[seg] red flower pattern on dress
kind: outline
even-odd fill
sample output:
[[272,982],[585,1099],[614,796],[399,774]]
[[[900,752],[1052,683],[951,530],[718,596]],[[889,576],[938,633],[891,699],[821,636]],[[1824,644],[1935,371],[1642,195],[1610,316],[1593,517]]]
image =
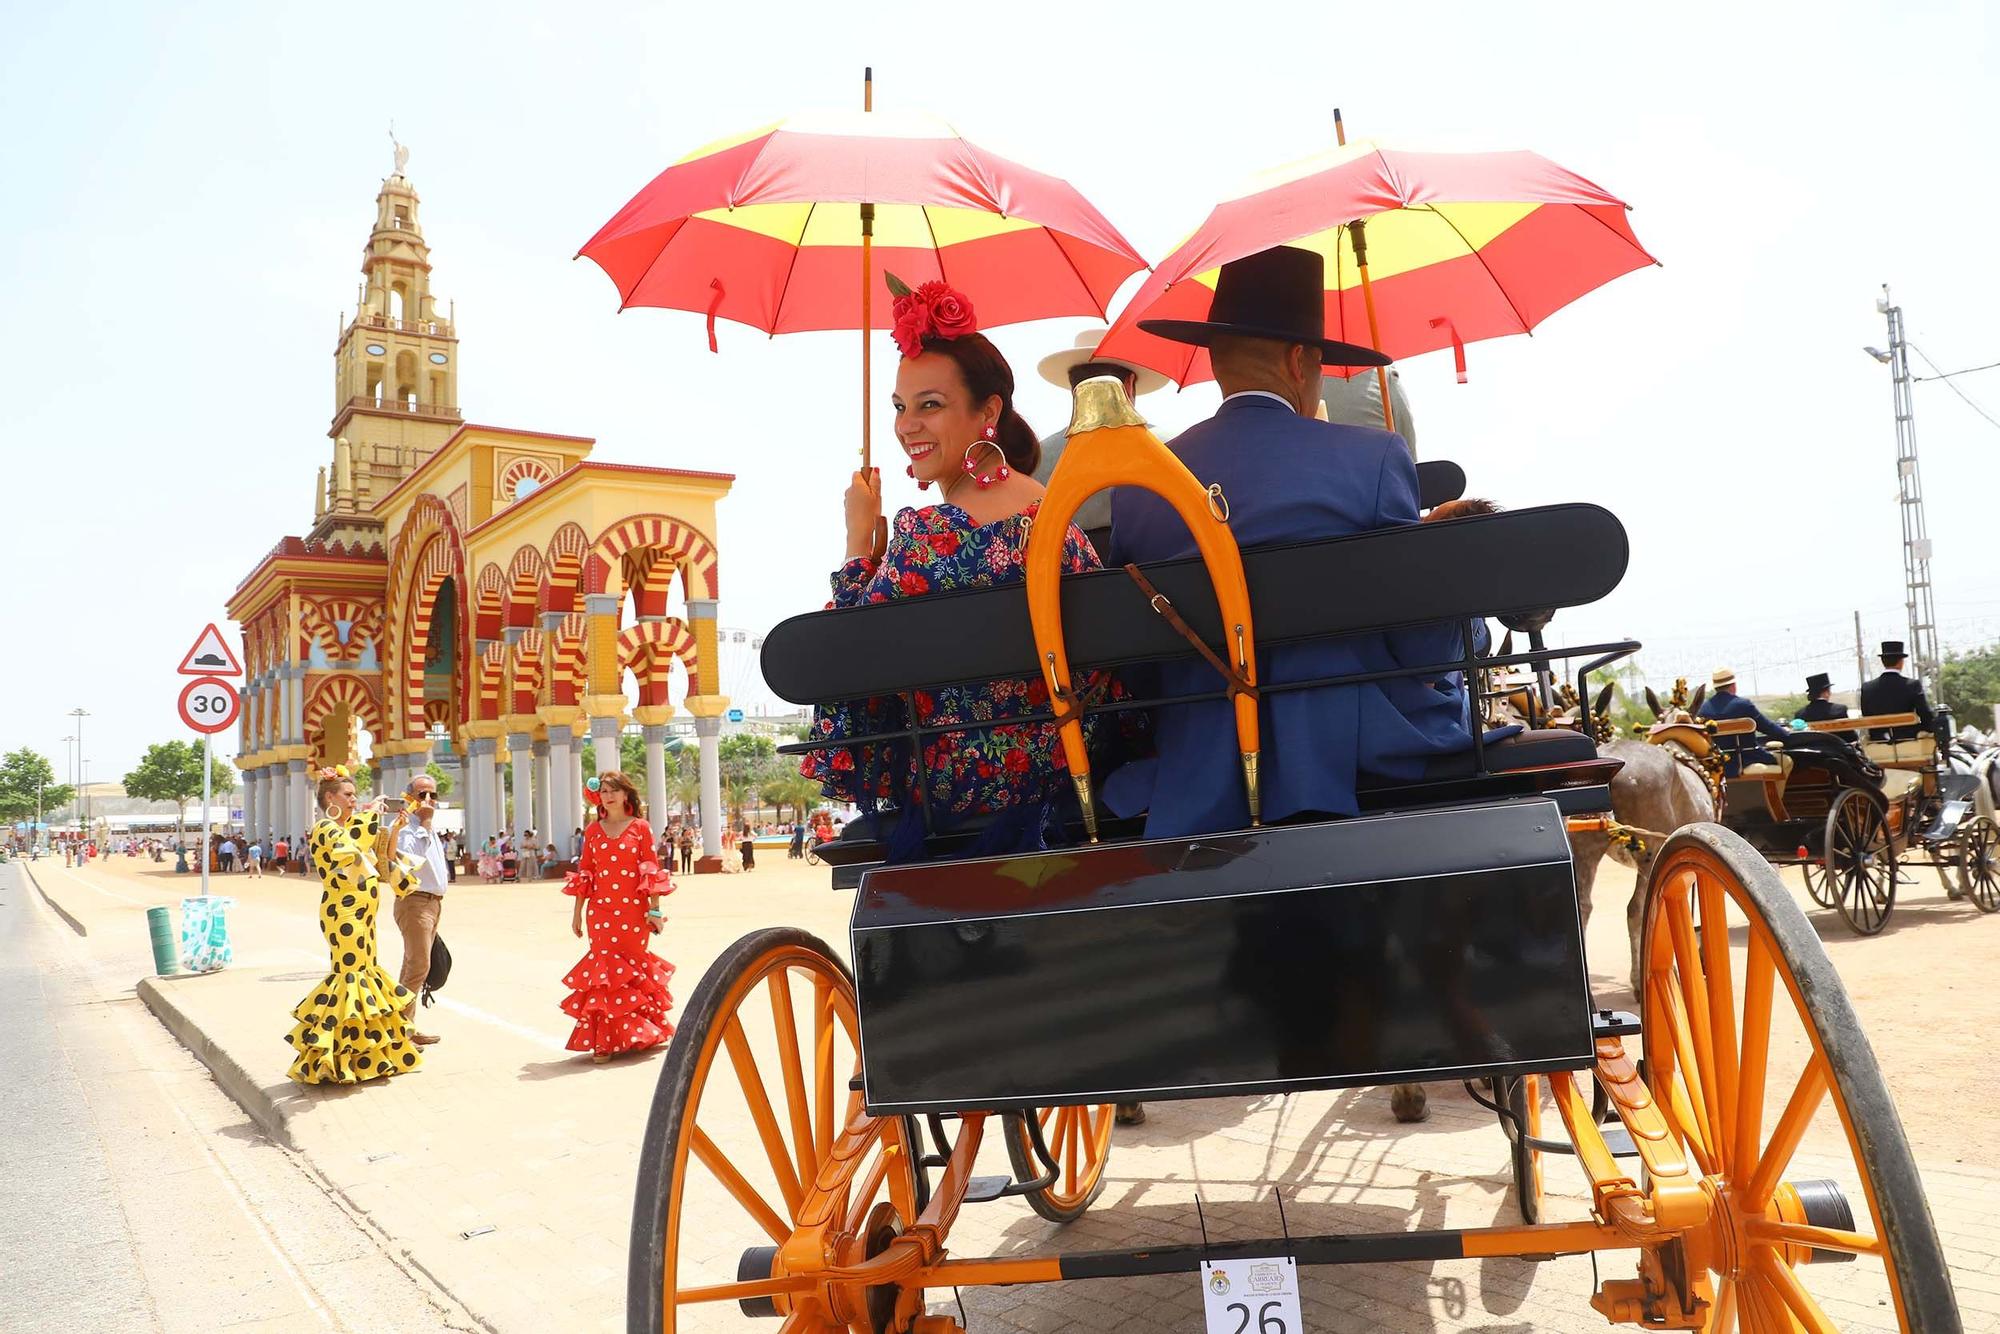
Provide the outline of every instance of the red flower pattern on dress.
[[[976,525],[960,507],[946,503],[922,509],[904,509],[895,516],[889,546],[879,563],[859,557],[832,574],[833,607],[850,607],[910,596],[1020,582],[1025,576],[1025,541],[1037,506],[987,525]],[[922,748],[928,788],[918,796],[947,816],[987,812],[1052,796],[1066,767],[1054,724],[1045,722],[950,732],[925,741]],[[902,800],[915,789],[916,764],[905,748],[884,746],[814,752],[801,765],[802,774],[821,782],[826,796],[859,803],[865,796]],[[1039,678],[1012,678],[914,693],[920,726],[980,723],[1047,707],[1047,690]],[[895,731],[907,725],[900,699],[875,697],[815,711],[813,740]],[[1063,568],[1070,573],[1099,568],[1099,557],[1074,525],[1066,533]],[[1133,739],[1144,727],[1137,715],[1120,715],[1115,722],[1094,718],[1086,725],[1093,738],[1107,723]],[[1095,697],[1130,697],[1114,678],[1092,673],[1084,689]]]
[[675,966],[650,952],[647,911],[652,893],[672,893],[671,876],[657,863],[653,833],[645,821],[635,819],[616,837],[609,836],[600,820],[588,825],[578,868],[567,877],[562,892],[585,899],[589,952],[562,980],[570,992],[560,1007],[576,1021],[566,1049],[605,1054],[641,1049],[665,1042],[674,1030],[668,1018],[673,1002],[667,987]]

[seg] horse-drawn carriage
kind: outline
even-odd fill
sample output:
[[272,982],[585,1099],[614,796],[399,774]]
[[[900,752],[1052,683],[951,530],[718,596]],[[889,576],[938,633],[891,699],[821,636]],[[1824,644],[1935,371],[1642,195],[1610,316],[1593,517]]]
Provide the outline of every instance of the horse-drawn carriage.
[[[1183,1273],[1247,1257],[1291,1257],[1299,1265],[1631,1252],[1637,1263],[1590,1298],[1608,1320],[1667,1328],[1828,1328],[1813,1289],[1819,1262],[1868,1257],[1879,1299],[1910,1329],[1958,1329],[1953,1293],[1908,1146],[1867,1042],[1816,936],[1771,870],[1740,838],[1712,825],[1681,830],[1659,851],[1647,892],[1640,1017],[1598,1009],[1591,994],[1566,828],[1605,818],[1612,762],[1577,732],[1530,732],[1437,762],[1419,781],[1364,788],[1358,818],[1256,825],[1260,741],[1254,693],[1237,715],[1253,825],[1201,837],[1145,838],[1136,822],[1098,818],[1087,763],[1070,751],[1078,799],[1045,849],[968,858],[978,827],[945,828],[915,802],[820,849],[839,882],[855,884],[850,964],[822,940],[781,926],[750,933],[713,964],[685,1008],[655,1094],[639,1175],[629,1271],[629,1328],[685,1330],[740,1313],[782,1319],[785,1331],[959,1331],[926,1290]],[[1257,684],[1256,655],[1270,646],[1445,621],[1467,626],[1459,659],[1407,669],[1428,680],[1475,670],[1471,618],[1587,604],[1612,591],[1626,566],[1623,528],[1601,508],[1563,505],[1241,552],[1192,479],[1147,455],[1139,478],[1136,417],[1088,394],[1029,547],[1029,583],[797,616],[766,637],[764,676],[780,697],[814,705],[1041,673],[1068,738],[1079,737],[1081,673],[1196,654],[1160,611],[1168,603],[1247,688],[1266,695],[1362,678]],[[1451,1231],[1282,1236],[1260,1241],[959,1257],[947,1245],[961,1209],[1012,1194],[1054,1222],[1082,1214],[1101,1188],[1118,1103],[1379,1085],[1411,1080],[1490,1081],[1527,1223]],[[1204,559],[1058,578],[1034,550],[1084,488],[1138,480],[1171,497],[1191,523]],[[1538,1222],[1544,1156],[1573,1153],[1589,1191],[1569,1221]],[[817,744],[894,749],[920,766],[937,727]],[[978,1173],[988,1133],[1002,1138],[1008,1172]],[[908,820],[923,820],[923,859],[885,864],[888,849],[918,842]],[[1795,1152],[1811,1143],[1813,1177],[1790,1179]],[[1541,668],[1565,653],[1540,649],[1512,660]]]
[[[1853,931],[1868,936],[1883,930],[1893,910],[1901,862],[1911,853],[1921,854],[1936,871],[1951,898],[1967,897],[1984,912],[2000,911],[2000,831],[1981,795],[1988,778],[1953,758],[1948,714],[1939,713],[1937,741],[1925,734],[1907,740],[1867,740],[1916,725],[1914,713],[1817,721],[1758,751],[1726,785],[1722,822],[1776,865],[1800,865],[1813,900],[1837,910]],[[1657,741],[1694,748],[1705,744],[1690,730],[1702,726],[1711,738],[1752,732],[1752,722],[1737,720],[1703,725],[1668,723],[1652,730]]]

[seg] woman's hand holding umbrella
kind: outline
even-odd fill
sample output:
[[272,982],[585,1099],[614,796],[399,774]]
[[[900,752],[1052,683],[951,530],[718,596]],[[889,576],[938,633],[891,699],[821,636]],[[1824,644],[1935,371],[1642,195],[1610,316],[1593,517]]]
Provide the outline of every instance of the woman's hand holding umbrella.
[[866,467],[855,471],[845,492],[844,499],[847,559],[880,555],[876,545],[876,535],[882,519],[882,505],[880,472],[878,468]]

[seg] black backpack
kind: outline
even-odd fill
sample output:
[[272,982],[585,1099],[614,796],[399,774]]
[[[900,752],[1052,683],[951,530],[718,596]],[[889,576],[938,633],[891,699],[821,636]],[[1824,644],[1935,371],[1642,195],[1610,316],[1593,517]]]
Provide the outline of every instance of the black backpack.
[[427,975],[421,987],[421,1000],[424,1005],[431,1005],[433,994],[442,989],[448,980],[452,964],[452,956],[441,936],[434,936]]

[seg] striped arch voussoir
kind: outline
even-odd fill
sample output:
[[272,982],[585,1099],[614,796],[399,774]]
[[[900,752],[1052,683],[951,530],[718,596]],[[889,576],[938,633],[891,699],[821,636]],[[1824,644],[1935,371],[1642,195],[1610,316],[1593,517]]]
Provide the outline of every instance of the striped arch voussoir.
[[717,553],[711,540],[692,526],[667,516],[651,515],[628,518],[607,528],[592,546],[587,571],[587,593],[603,593],[611,571],[626,554],[644,549],[654,549],[682,573],[687,598],[712,600],[718,597]]
[[378,738],[383,732],[381,711],[374,695],[359,677],[344,673],[325,679],[308,700],[302,717],[308,736],[322,728],[330,716],[342,704],[348,705],[354,715]]
[[703,694],[703,679],[696,638],[690,627],[676,617],[632,624],[619,637],[620,664],[632,671],[640,686],[643,704],[665,704],[669,667],[677,658],[687,670],[689,694]]

